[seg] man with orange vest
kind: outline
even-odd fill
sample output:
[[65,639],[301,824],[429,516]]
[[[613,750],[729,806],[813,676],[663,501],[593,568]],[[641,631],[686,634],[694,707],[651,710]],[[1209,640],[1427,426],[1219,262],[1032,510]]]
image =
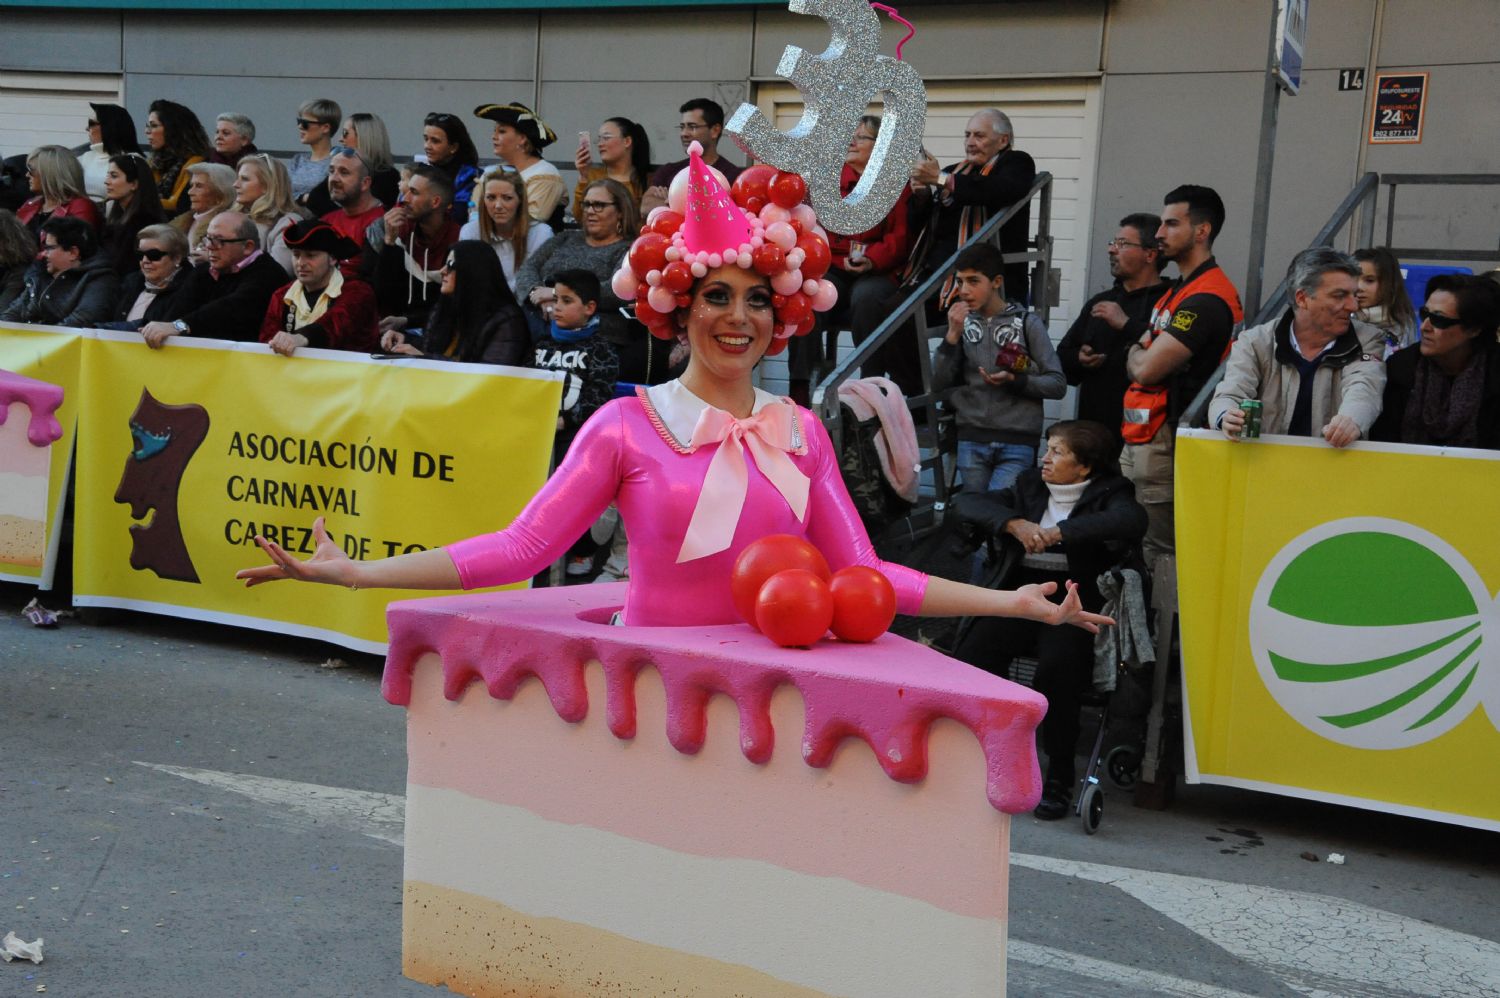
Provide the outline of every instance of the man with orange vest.
[[1223,201],[1212,188],[1185,184],[1165,195],[1161,225],[1156,234],[1163,260],[1175,262],[1180,275],[1156,304],[1142,329],[1138,324],[1139,337],[1127,354],[1127,374],[1132,380],[1124,399],[1122,471],[1135,485],[1137,499],[1148,511],[1149,525],[1142,549],[1148,566],[1154,567],[1157,556],[1174,552],[1173,467],[1176,423],[1227,354],[1236,325],[1244,320],[1238,292],[1212,256],[1212,247],[1225,219]]

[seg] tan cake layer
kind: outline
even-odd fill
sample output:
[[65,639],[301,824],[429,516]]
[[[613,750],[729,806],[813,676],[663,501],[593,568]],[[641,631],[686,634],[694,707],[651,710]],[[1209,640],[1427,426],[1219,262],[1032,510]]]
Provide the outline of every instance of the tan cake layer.
[[45,548],[44,525],[42,521],[0,514],[0,562],[35,567],[41,566]]
[[403,973],[412,979],[476,998],[715,998],[827,998],[825,993],[785,983],[751,968],[651,945],[566,920],[528,916],[493,901],[414,880],[404,884],[403,925]]

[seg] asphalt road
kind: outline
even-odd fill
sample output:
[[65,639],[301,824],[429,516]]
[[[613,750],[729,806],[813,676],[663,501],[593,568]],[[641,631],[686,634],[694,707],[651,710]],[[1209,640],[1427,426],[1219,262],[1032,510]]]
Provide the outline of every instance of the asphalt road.
[[[379,698],[379,661],[313,642],[129,613],[104,626],[68,619],[56,630],[33,629],[17,614],[31,590],[0,584],[0,934],[45,938],[45,963],[0,963],[0,995],[58,996],[399,996],[437,993],[400,977],[400,796],[404,791],[403,712]],[[1110,791],[1102,830],[1089,838],[1074,820],[1049,824],[1025,816],[1013,822],[1009,984],[1010,995],[1093,996],[1495,995],[1500,991],[1500,839],[1495,834],[1222,788],[1187,787],[1165,813],[1134,809],[1124,794]],[[1476,759],[1477,787],[1495,791],[1493,769]],[[1322,861],[1331,851],[1347,857],[1343,866]]]

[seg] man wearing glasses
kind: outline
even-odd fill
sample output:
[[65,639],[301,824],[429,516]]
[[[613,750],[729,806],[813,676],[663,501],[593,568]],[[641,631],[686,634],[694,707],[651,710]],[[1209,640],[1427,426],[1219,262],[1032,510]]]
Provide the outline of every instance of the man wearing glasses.
[[1283,315],[1267,323],[1244,330],[1232,345],[1223,381],[1217,386],[1209,412],[1209,422],[1231,440],[1242,439],[1247,421],[1241,402],[1252,399],[1261,401],[1261,432],[1307,437],[1318,436],[1337,448],[1367,437],[1380,412],[1386,381],[1383,332],[1379,328],[1351,318],[1358,307],[1355,296],[1360,267],[1353,257],[1328,247],[1313,247],[1298,253],[1287,272],[1293,302]]
[[[717,145],[723,130],[724,112],[721,105],[709,98],[695,98],[684,103],[680,109],[679,138],[685,152],[694,140],[702,145],[704,162],[722,173],[729,186],[744,169],[719,155]],[[641,210],[643,217],[655,208],[666,204],[671,181],[688,163],[688,158],[660,166],[652,175],[649,186],[642,198]]]
[[254,342],[258,340],[261,323],[273,294],[286,282],[286,273],[278,262],[260,250],[258,226],[246,214],[225,211],[210,221],[204,242],[206,261],[197,265],[183,290],[187,312],[174,322],[150,322],[141,328],[142,337],[151,348],[161,348],[172,335],[192,335],[219,339]]
[[1126,372],[1126,351],[1132,339],[1126,332],[1128,323],[1136,323],[1143,328],[1153,305],[1167,289],[1160,275],[1160,252],[1155,238],[1161,219],[1150,213],[1134,213],[1123,218],[1113,239],[1107,244],[1109,269],[1115,283],[1086,302],[1056,350],[1069,384],[1078,387],[1077,418],[1095,421],[1107,426],[1119,440],[1123,406],[1123,397],[1130,380]]

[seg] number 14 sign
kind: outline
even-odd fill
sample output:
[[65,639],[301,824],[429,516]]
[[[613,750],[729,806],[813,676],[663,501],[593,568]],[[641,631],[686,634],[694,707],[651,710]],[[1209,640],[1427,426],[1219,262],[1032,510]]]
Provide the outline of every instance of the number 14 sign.
[[1373,144],[1419,143],[1421,139],[1429,74],[1425,72],[1411,73],[1377,74],[1374,91],[1371,126],[1369,142]]

